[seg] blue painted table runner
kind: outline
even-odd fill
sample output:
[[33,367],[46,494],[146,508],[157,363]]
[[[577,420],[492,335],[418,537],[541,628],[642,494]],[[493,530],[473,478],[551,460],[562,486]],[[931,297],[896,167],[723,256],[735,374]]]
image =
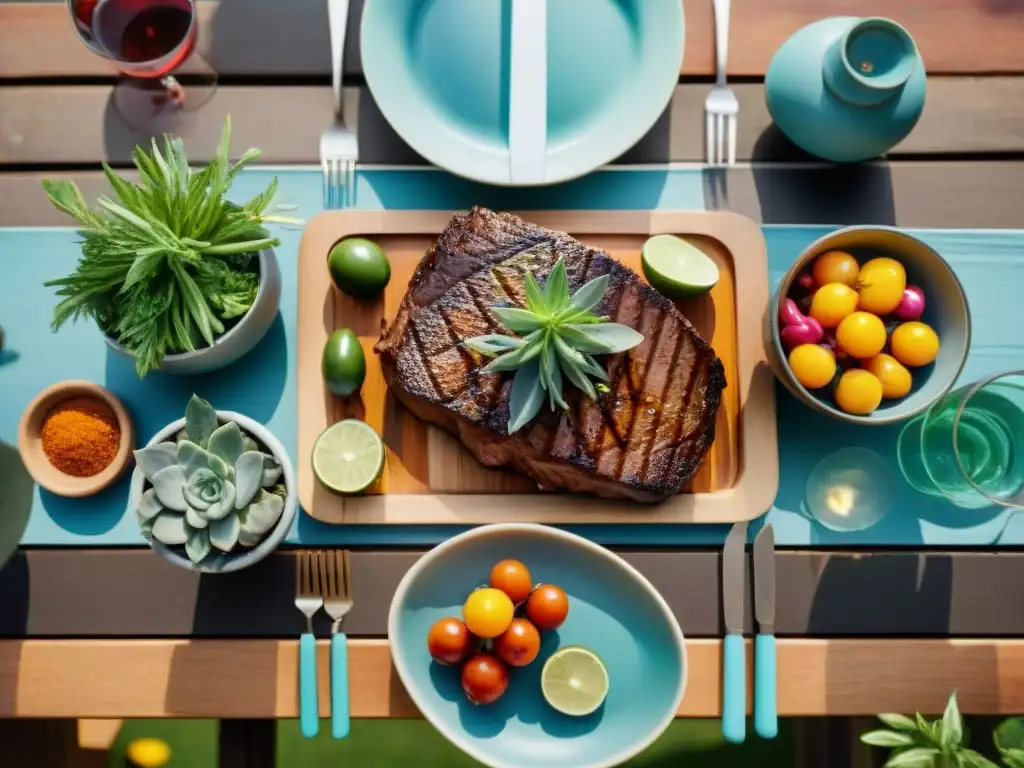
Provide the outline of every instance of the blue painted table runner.
[[[62,379],[85,378],[104,384],[122,399],[133,414],[140,444],[181,413],[193,390],[221,408],[243,412],[267,424],[296,457],[296,262],[301,231],[282,231],[278,257],[286,277],[280,316],[255,352],[225,371],[197,377],[174,377],[156,373],[139,382],[131,361],[108,351],[98,330],[88,322],[66,327],[54,336],[48,328],[55,295],[42,281],[70,273],[79,254],[74,230],[61,228],[0,229],[0,259],[7,269],[0,285],[0,323],[7,332],[7,349],[0,361],[0,440],[15,444],[19,415],[36,392]],[[969,512],[912,491],[895,469],[896,428],[851,428],[812,413],[777,386],[781,475],[779,495],[765,519],[774,524],[779,546],[927,545],[932,546],[1024,545],[1024,517],[996,509]],[[431,170],[362,171],[358,179],[360,209],[457,209],[477,203],[500,209],[704,209],[704,181],[700,170],[607,170],[568,184],[537,190],[486,188]],[[999,370],[1024,367],[1024,340],[1018,331],[1020,294],[1024,293],[1024,231],[927,230],[914,232],[949,259],[966,288],[973,310],[974,343],[961,381],[970,381]],[[871,529],[853,534],[832,532],[810,521],[803,513],[806,475],[822,456],[847,445],[868,446],[893,463],[896,498],[889,516]],[[63,499],[38,489],[24,544],[78,546],[142,545],[134,518],[126,513],[127,479],[101,495],[84,501]],[[431,545],[462,529],[455,526],[327,526],[301,513],[288,542],[312,545]],[[584,525],[570,528],[603,543],[646,545],[708,545],[723,542],[726,526],[644,525]],[[237,199],[247,199],[279,174],[283,192],[307,219],[321,209],[319,171],[259,169],[244,172],[236,183]],[[835,226],[764,226],[773,286],[807,244]]]

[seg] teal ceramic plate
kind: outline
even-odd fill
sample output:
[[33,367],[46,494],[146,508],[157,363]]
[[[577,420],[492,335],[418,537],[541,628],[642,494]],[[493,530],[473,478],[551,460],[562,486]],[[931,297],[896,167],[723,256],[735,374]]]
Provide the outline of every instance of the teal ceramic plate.
[[[509,150],[510,33],[513,0],[366,0],[361,29],[362,64],[367,82],[382,113],[401,137],[430,162],[461,176],[497,185],[512,185]],[[641,139],[664,111],[676,87],[683,53],[684,24],[681,0],[547,0],[547,124],[543,178],[535,183],[548,184],[575,178],[615,159]]]
[[[619,765],[651,744],[672,721],[684,694],[687,669],[683,635],[668,605],[646,579],[617,555],[581,537],[541,525],[505,524],[480,527],[447,540],[417,561],[400,583],[390,608],[388,633],[394,664],[417,709],[447,738],[477,760],[494,768],[602,768]],[[458,668],[437,665],[427,651],[427,635],[434,622],[448,616],[461,617],[464,599],[475,587],[486,583],[492,566],[504,558],[520,559],[530,569],[533,582],[550,582],[564,588],[570,601],[569,615],[557,631],[543,634],[540,655],[530,666],[510,670],[508,689],[502,698],[489,706],[473,706],[462,693]],[[607,666],[610,685],[606,700],[596,712],[584,717],[569,717],[556,712],[544,700],[539,686],[542,664],[556,649],[568,645],[584,645],[598,654]]]

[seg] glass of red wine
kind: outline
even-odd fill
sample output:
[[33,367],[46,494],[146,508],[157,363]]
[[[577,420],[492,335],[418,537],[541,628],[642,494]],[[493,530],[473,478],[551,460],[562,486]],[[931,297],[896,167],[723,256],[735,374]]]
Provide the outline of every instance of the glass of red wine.
[[216,89],[217,77],[208,52],[200,49],[199,22],[196,0],[66,0],[74,27],[79,37],[89,48],[113,62],[123,76],[114,91],[114,103],[130,128],[150,134],[173,133],[184,115],[205,103]]

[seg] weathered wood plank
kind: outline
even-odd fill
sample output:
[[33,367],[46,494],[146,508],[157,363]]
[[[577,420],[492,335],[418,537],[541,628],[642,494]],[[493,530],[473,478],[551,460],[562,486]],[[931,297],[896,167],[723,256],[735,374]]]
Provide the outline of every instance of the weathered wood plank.
[[[0,574],[0,637],[188,637],[225,638],[294,637],[302,631],[303,617],[292,606],[294,567],[291,553],[280,552],[242,573],[208,577],[168,567],[148,550],[40,550],[22,552]],[[781,635],[826,637],[947,636],[1024,636],[1024,580],[1024,553],[902,552],[868,554],[780,551],[776,557],[779,601],[776,628]],[[720,555],[714,550],[624,551],[622,556],[640,570],[666,599],[688,638],[721,636]],[[398,583],[421,552],[353,551],[352,557],[353,584],[360,597],[346,620],[345,631],[356,637],[381,636],[387,632],[387,612]],[[326,634],[329,627],[325,614],[317,616],[317,630]],[[754,630],[748,599],[747,628]]]
[[[297,716],[297,642],[268,640],[127,641],[123,640],[39,640],[31,641],[0,641],[0,717],[137,717],[292,718]],[[862,715],[883,711],[941,712],[950,692],[955,689],[962,712],[975,714],[1018,713],[1024,710],[1024,640],[780,640],[777,647],[779,716]],[[419,714],[396,674],[386,640],[354,640],[349,643],[351,715],[356,718],[415,717]],[[687,643],[688,671],[687,689],[678,717],[718,717],[721,711],[721,641],[694,640]],[[329,642],[318,642],[319,710],[322,717],[330,713]],[[748,709],[751,702],[753,660],[748,658]]]
[[[930,73],[1024,72],[1024,50],[1019,37],[1024,6],[1016,0],[817,0],[733,0],[729,68],[733,75],[763,75],[774,52],[790,34],[812,21],[831,16],[887,16],[905,25],[916,39]],[[200,4],[203,32],[211,41],[219,70],[230,75],[329,75],[330,66],[326,3],[315,0],[225,0],[219,3],[203,0]],[[62,2],[0,4],[0,77],[91,75],[113,75],[111,63],[91,52],[77,40]],[[686,45],[681,74],[706,76],[714,73],[714,30],[711,3],[686,3]],[[346,50],[346,72],[359,73],[358,29],[362,11],[361,0],[352,3]]]
[[[111,86],[0,86],[0,164],[129,162],[132,147],[143,137],[129,130],[111,101]],[[331,92],[327,86],[256,87],[222,86],[203,107],[184,121],[180,131],[192,159],[203,160],[213,153],[227,114],[233,117],[234,142],[263,149],[265,163],[318,162],[319,136],[333,117]],[[1024,152],[1024,111],[1016,106],[1024,102],[1024,77],[939,77],[930,79],[927,107],[916,129],[893,151],[903,158],[919,154]],[[679,85],[670,108],[638,144],[618,160],[622,163],[700,162],[704,160],[703,105],[708,86],[701,84]],[[361,162],[365,164],[419,164],[425,162],[387,124],[367,88],[346,89],[346,111],[360,136]],[[805,160],[810,159],[784,139],[771,124],[760,84],[740,84],[734,88],[741,104],[737,155],[740,160],[770,161]]]
[[[710,210],[731,210],[768,224],[898,224],[905,227],[934,228],[1022,228],[1024,217],[1015,201],[1024,199],[1024,161],[919,162],[903,161],[845,166],[806,165],[802,164],[741,166],[731,169],[704,169],[701,174],[705,207]],[[43,177],[58,175],[78,182],[89,200],[108,190],[106,181],[99,172],[63,172],[57,169],[47,172],[0,172],[0,226],[68,226],[69,220],[52,207],[38,185]]]

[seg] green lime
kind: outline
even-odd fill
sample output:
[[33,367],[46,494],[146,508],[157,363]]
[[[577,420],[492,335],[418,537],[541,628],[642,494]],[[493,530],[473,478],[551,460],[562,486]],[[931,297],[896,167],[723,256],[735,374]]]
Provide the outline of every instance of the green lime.
[[336,288],[341,291],[358,298],[370,298],[384,290],[390,280],[391,268],[386,255],[379,245],[365,238],[353,237],[343,239],[332,247],[328,257],[329,272]]
[[322,375],[330,391],[336,395],[347,397],[355,393],[361,386],[365,378],[366,370],[365,356],[358,338],[352,330],[343,328],[333,332],[326,343],[322,355]]
[[642,247],[642,263],[645,275],[652,286],[668,298],[675,299],[692,298],[705,293],[715,286],[719,279],[719,269],[713,260],[692,244],[673,235],[661,234],[649,238]]
[[355,419],[345,419],[327,428],[317,439],[313,447],[312,462],[314,473],[323,485],[336,493],[353,494],[363,491],[376,482],[382,473],[385,461],[385,446],[379,434],[366,423]]
[[542,694],[550,706],[566,715],[581,716],[590,714],[600,707],[607,695],[609,688],[608,672],[602,660],[593,651],[581,646],[567,646],[558,650],[545,662],[541,675]]

